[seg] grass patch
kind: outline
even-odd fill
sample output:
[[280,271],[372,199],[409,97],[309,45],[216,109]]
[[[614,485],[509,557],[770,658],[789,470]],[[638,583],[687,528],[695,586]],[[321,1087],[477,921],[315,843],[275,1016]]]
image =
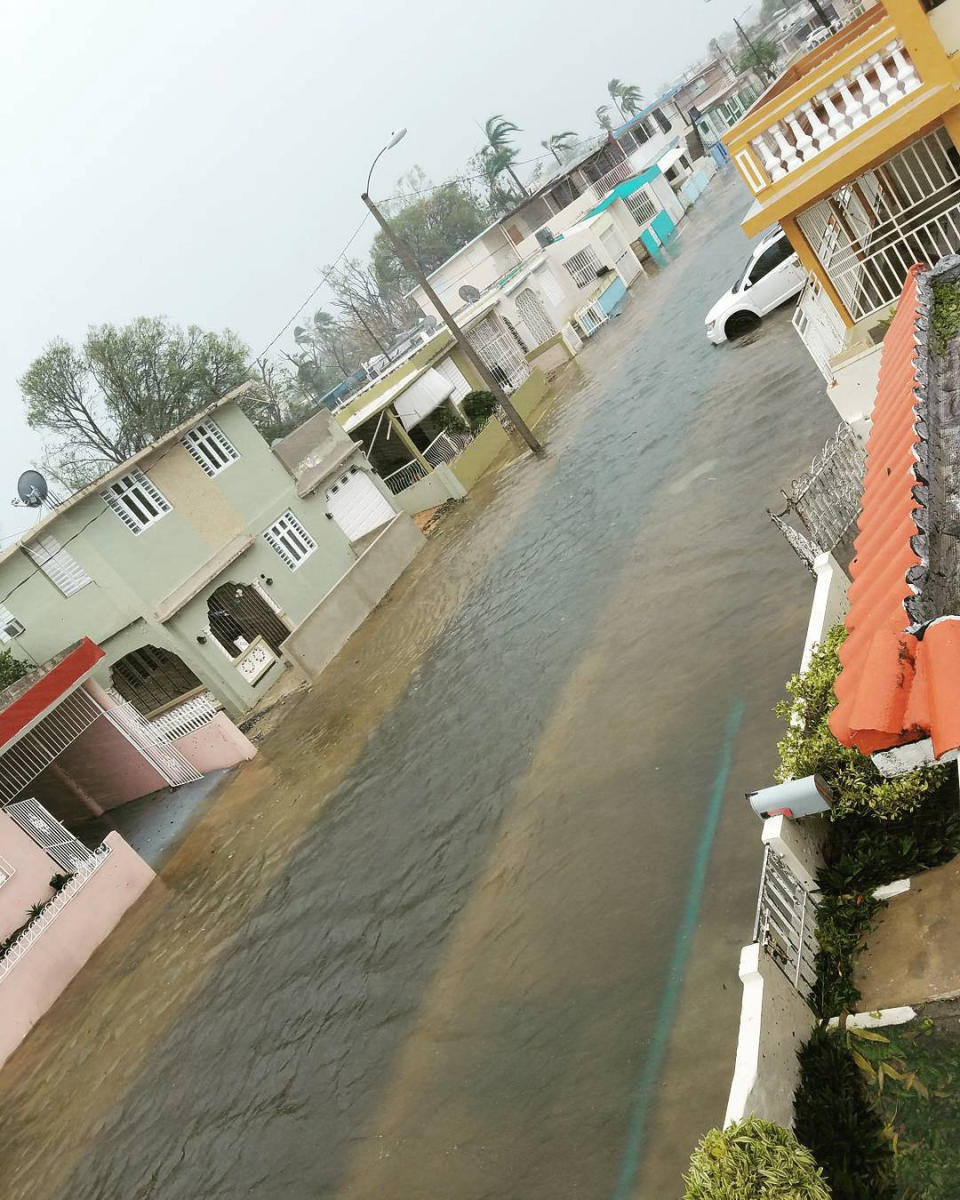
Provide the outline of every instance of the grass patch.
[[929,1019],[875,1032],[875,1040],[861,1041],[858,1049],[862,1062],[861,1071],[883,1123],[881,1135],[892,1150],[896,1200],[956,1200],[960,1195],[960,1025],[954,1015],[952,1022],[957,1031],[939,1028]]

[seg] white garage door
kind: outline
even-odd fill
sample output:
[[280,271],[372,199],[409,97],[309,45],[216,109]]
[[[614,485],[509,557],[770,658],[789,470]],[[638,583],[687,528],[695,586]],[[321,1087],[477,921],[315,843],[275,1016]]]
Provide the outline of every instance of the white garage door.
[[355,541],[367,533],[393,519],[397,512],[379,490],[366,473],[358,471],[344,475],[326,491],[327,510],[349,539]]

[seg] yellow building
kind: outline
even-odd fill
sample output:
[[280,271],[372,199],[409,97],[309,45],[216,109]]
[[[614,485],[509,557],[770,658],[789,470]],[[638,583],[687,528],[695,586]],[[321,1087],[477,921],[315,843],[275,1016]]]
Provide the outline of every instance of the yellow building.
[[878,365],[878,340],[912,263],[937,261],[942,255],[960,250],[960,0],[883,0],[812,51],[794,60],[731,131],[727,141],[732,158],[755,199],[742,224],[750,237],[779,221],[810,276],[793,321],[828,381],[828,392],[842,415],[856,425],[869,417]]

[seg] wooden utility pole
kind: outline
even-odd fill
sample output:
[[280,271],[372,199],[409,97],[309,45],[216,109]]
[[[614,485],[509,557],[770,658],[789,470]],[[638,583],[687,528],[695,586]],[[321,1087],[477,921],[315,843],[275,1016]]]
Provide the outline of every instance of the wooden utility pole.
[[403,240],[397,235],[368,194],[364,192],[361,198],[383,231],[397,254],[420,285],[467,358],[510,421],[517,429],[530,449],[536,454],[542,453],[543,447],[511,402],[502,387],[475,349],[469,339],[441,301]]

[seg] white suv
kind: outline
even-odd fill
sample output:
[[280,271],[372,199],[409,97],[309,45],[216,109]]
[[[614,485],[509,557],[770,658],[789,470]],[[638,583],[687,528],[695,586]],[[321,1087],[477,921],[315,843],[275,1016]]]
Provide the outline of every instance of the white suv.
[[716,345],[740,336],[756,326],[762,317],[801,291],[806,279],[805,273],[786,236],[777,225],[760,239],[735,285],[719,299],[709,312],[705,320],[708,339]]

